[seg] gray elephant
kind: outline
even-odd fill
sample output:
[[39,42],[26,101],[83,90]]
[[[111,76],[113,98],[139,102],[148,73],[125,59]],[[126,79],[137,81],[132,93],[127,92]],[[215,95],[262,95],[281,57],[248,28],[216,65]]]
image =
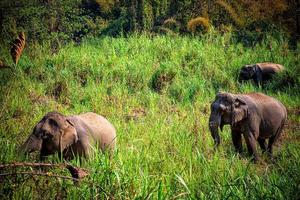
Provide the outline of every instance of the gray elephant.
[[271,79],[273,75],[285,69],[284,68],[282,65],[273,63],[255,63],[257,64],[247,65],[243,66],[240,71],[239,76],[239,82],[246,80],[253,79],[256,85],[257,85],[261,84],[266,81]]
[[35,151],[40,151],[40,158],[43,159],[49,155],[60,151],[65,159],[71,159],[76,155],[87,157],[92,153],[92,149],[96,146],[103,151],[107,151],[110,155],[114,150],[116,142],[116,131],[112,124],[106,119],[103,116],[90,112],[78,115],[66,116],[56,112],[48,112],[34,128],[32,133],[24,144],[20,148],[20,152],[29,153]]
[[[260,93],[239,94],[223,93],[218,93],[214,101],[211,105],[211,114],[209,120],[209,128],[215,143],[216,148],[220,143],[220,139],[218,131],[219,126],[222,131],[224,125],[228,123],[231,127],[232,140],[236,151],[240,153],[242,150],[242,140],[241,136],[243,133],[249,153],[254,156],[254,160],[258,162],[259,158],[256,148],[256,142],[257,140],[264,153],[266,150],[271,157],[272,153],[272,147],[281,134],[283,128],[287,117],[287,111],[283,104],[274,98]],[[267,146],[266,139],[269,139]]]

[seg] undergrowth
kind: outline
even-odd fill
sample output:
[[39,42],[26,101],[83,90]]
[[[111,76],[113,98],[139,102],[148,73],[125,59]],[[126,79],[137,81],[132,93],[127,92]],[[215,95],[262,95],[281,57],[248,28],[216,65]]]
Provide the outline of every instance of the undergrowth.
[[[215,35],[208,35],[200,37],[158,36],[152,37],[145,35],[114,38],[87,39],[79,45],[68,44],[57,53],[52,54],[46,45],[33,48],[27,47],[17,66],[0,71],[1,104],[0,113],[0,163],[7,163],[18,161],[38,161],[36,154],[26,158],[19,155],[18,148],[31,132],[35,124],[48,112],[53,110],[69,115],[92,111],[105,116],[115,125],[118,137],[117,150],[111,161],[100,153],[96,153],[91,159],[81,162],[77,159],[70,161],[73,165],[85,167],[89,170],[89,176],[78,187],[73,185],[71,181],[38,178],[21,181],[23,177],[4,179],[0,178],[1,199],[39,198],[96,199],[285,199],[299,199],[300,167],[299,150],[300,74],[299,67],[300,55],[299,50],[289,50],[287,41],[269,38],[251,48],[232,41],[225,36]],[[225,127],[221,136],[222,143],[217,152],[213,152],[213,144],[208,127],[208,119],[210,112],[210,104],[218,91],[226,91],[234,93],[243,93],[255,91],[262,92],[279,99],[288,109],[289,118],[282,137],[275,148],[275,162],[262,155],[264,163],[253,164],[246,153],[239,156],[234,153],[229,127]],[[238,71],[242,65],[257,62],[272,62],[284,65],[289,75],[281,75],[264,88],[258,88],[249,83],[241,84],[237,82]],[[7,48],[1,48],[1,57],[10,63]],[[62,162],[54,155],[48,162]]]

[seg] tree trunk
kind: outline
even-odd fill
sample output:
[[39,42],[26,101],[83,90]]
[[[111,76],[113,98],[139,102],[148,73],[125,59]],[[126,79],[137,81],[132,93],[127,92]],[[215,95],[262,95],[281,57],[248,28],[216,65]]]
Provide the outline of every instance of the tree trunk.
[[55,0],[46,0],[45,3],[49,11],[48,16],[47,15],[48,20],[49,32],[57,32],[58,30],[58,25],[56,13],[55,6],[56,3]]
[[297,30],[296,35],[296,40],[299,41],[300,37],[300,0],[297,0],[297,4],[296,15],[296,26]]
[[137,24],[136,17],[137,16],[136,11],[136,7],[137,3],[136,0],[129,0],[127,5],[128,5],[129,21],[129,29],[131,32],[135,32],[137,28]]
[[137,18],[138,28],[139,30],[143,30],[144,28],[144,0],[138,0],[137,5]]

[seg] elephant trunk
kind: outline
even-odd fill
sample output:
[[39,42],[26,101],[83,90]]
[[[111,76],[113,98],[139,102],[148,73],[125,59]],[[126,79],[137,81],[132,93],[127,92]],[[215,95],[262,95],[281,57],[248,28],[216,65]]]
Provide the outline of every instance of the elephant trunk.
[[215,143],[215,147],[217,147],[220,143],[220,139],[218,127],[219,129],[221,121],[221,116],[219,115],[211,114],[209,121],[209,127],[210,131]]
[[38,138],[36,135],[32,134],[31,134],[24,144],[19,148],[19,151],[23,153],[30,153],[34,151],[39,151],[41,148],[42,143],[42,139]]
[[242,75],[239,75],[238,80],[239,83],[242,83],[244,79],[240,76]]

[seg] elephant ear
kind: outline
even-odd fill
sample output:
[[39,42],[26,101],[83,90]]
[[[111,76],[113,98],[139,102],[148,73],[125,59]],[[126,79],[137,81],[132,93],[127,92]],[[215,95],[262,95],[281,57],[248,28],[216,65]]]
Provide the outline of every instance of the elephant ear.
[[236,97],[234,101],[232,107],[233,108],[232,113],[232,122],[231,120],[232,125],[248,117],[248,108],[247,104],[244,100],[239,97]]
[[75,127],[73,122],[72,122],[68,119],[66,119],[66,126],[62,131],[60,142],[60,148],[62,152],[65,148],[66,148],[75,143],[78,141],[78,135]]

